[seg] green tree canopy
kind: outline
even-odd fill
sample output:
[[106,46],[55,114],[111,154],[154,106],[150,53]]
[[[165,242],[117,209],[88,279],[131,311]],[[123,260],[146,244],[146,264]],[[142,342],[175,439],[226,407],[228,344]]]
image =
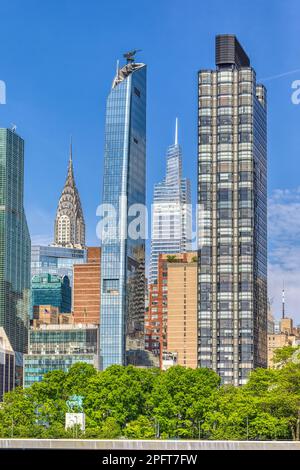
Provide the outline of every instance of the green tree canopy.
[[151,439],[157,436],[161,438],[252,439],[289,439],[300,440],[300,365],[294,350],[283,348],[277,355],[282,367],[274,369],[257,369],[251,373],[247,383],[239,387],[221,385],[219,376],[211,370],[204,368],[192,369],[176,366],[164,371],[157,369],[116,366],[112,366],[101,372],[95,370],[92,366],[82,363],[75,364],[68,372],[56,371],[47,373],[43,380],[25,389],[18,388],[4,395],[4,399],[0,407],[0,437],[67,438],[74,437],[74,430],[65,430],[66,399],[73,394],[82,395],[84,411],[86,416],[86,429],[85,434],[76,429],[76,436],[83,438],[118,438]]

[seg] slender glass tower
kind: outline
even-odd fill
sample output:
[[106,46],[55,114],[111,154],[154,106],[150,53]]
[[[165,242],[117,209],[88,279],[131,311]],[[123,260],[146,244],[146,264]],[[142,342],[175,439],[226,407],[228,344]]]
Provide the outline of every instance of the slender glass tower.
[[199,78],[198,202],[201,206],[203,224],[199,236],[198,325],[199,329],[198,360],[199,367],[211,367],[222,377],[222,382],[237,385],[245,383],[250,371],[257,367],[266,367],[267,363],[267,179],[266,90],[264,86],[256,83],[256,75],[248,57],[234,35],[221,35],[216,37],[216,70],[200,70]]
[[125,55],[128,63],[122,68],[118,68],[107,100],[106,115],[103,190],[103,209],[109,216],[109,231],[104,227],[101,235],[102,243],[101,270],[100,352],[100,365],[102,369],[114,364],[139,363],[140,353],[144,345],[143,329],[145,301],[145,241],[142,237],[127,236],[130,224],[137,214],[133,204],[145,204],[146,127],[146,64],[134,62],[134,51]]
[[150,272],[149,281],[152,285],[158,278],[158,262],[159,254],[171,254],[187,252],[191,249],[192,224],[191,205],[191,197],[190,180],[186,178],[182,178],[182,152],[181,147],[178,143],[178,122],[176,118],[175,135],[174,144],[169,146],[166,154],[167,166],[166,175],[163,181],[155,185],[154,190],[154,196],[152,210],[152,226],[151,249]]
[[23,205],[24,183],[24,141],[13,130],[5,129],[0,129],[0,326],[4,328],[6,334],[16,354],[16,367],[22,366],[22,353],[27,352],[28,328],[30,305],[30,252],[31,246],[29,233]]

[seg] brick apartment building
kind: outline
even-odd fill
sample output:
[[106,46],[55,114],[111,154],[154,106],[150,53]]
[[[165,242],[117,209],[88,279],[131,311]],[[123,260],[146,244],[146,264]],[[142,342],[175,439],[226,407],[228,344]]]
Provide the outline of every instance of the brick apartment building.
[[197,367],[197,254],[193,252],[176,254],[160,254],[158,264],[158,282],[149,286],[149,306],[145,316],[145,344],[147,349],[160,358],[160,368],[166,368],[170,365],[178,364],[188,367]]
[[87,262],[82,264],[75,264],[73,268],[73,310],[75,323],[92,323],[99,324],[100,320],[100,271],[101,251],[101,247],[87,247]]

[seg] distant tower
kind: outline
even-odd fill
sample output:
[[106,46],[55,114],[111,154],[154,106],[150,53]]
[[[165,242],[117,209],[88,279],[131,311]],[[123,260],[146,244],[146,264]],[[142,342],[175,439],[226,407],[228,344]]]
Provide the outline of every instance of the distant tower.
[[72,140],[70,146],[70,152],[68,170],[66,181],[59,201],[55,221],[54,246],[59,246],[71,248],[79,248],[81,249],[85,247],[85,224],[80,199],[74,178],[72,155]]
[[285,317],[285,293],[284,284],[283,282],[282,297],[282,319],[286,318]]
[[174,144],[170,145],[167,150],[166,160],[167,166],[164,180],[154,185],[154,195],[152,209],[152,226],[151,249],[150,272],[149,280],[151,285],[157,281],[158,273],[158,261],[160,253],[171,254],[186,252],[191,250],[192,223],[191,210],[190,206],[191,202],[191,198],[190,179],[182,177],[182,152],[181,147],[178,142],[178,120],[176,117]]

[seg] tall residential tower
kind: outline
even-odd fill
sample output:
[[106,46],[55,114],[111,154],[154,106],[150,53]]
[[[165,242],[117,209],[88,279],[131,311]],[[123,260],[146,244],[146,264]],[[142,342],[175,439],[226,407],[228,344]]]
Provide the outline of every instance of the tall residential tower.
[[182,151],[178,141],[178,121],[176,118],[175,135],[174,144],[169,146],[166,154],[167,164],[166,176],[163,181],[155,185],[154,190],[154,196],[152,210],[152,226],[151,249],[150,272],[149,280],[152,285],[158,278],[158,259],[160,253],[169,254],[182,253],[191,250],[192,223],[191,206],[191,197],[190,180],[186,178],[182,178]]
[[220,374],[223,383],[243,384],[247,379],[249,372],[256,367],[266,367],[267,363],[267,179],[266,90],[263,85],[256,83],[256,75],[247,55],[234,35],[218,35],[216,39],[216,69],[199,71],[198,202],[201,206],[203,224],[199,233],[198,324],[199,329],[198,362],[199,367],[210,367]]
[[28,328],[30,305],[30,238],[23,204],[24,198],[24,140],[18,136],[14,130],[0,129],[0,325],[3,329],[16,355],[16,366],[22,366],[22,354],[27,351]]
[[[109,229],[104,228],[102,233],[101,270],[100,364],[103,369],[113,364],[139,363],[141,350],[143,349],[143,334],[145,282],[145,242],[142,232],[140,237],[127,235],[130,224],[137,215],[137,204],[145,206],[146,127],[146,64],[134,62],[134,52],[126,54],[127,64],[117,70],[107,101],[105,131],[104,171],[103,184],[103,210],[108,216]],[[146,221],[140,220],[142,226]]]

